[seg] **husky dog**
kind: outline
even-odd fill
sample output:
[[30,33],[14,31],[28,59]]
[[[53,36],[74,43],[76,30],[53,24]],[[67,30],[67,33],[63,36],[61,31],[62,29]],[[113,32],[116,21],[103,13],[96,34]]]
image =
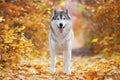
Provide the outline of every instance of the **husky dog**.
[[66,9],[62,11],[57,11],[56,8],[53,12],[52,21],[51,19],[50,26],[51,30],[49,36],[49,44],[51,59],[51,73],[54,73],[55,71],[55,63],[56,59],[55,57],[56,53],[61,52],[64,54],[64,65],[65,73],[68,75],[72,74],[71,73],[70,65],[71,59],[72,44],[74,37],[74,36],[72,28],[72,22],[67,9]]

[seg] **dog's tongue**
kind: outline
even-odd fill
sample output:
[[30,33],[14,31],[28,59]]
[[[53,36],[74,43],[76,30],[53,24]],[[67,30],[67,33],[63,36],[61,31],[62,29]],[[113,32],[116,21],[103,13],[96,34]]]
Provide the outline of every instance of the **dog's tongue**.
[[63,32],[63,28],[59,28],[60,33],[62,33]]

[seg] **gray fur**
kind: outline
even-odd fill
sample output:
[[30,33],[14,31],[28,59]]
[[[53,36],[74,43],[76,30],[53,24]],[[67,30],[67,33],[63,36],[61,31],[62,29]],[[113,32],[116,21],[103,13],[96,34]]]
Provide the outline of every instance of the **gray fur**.
[[54,15],[52,18],[52,20],[57,20],[57,19],[59,15],[61,20],[64,15],[65,17],[65,19],[70,20],[71,19],[69,15],[68,16],[68,12],[66,15],[65,11],[61,11],[57,12],[55,10]]
[[55,56],[57,52],[62,52],[64,55],[64,62],[65,66],[64,64],[65,71],[67,75],[71,74],[70,64],[71,58],[72,44],[74,37],[73,31],[72,28],[72,22],[68,12],[68,10],[60,11],[55,10],[54,9],[53,14],[50,24],[50,28],[51,30],[49,36],[49,44],[51,59],[51,72],[54,73],[55,71]]

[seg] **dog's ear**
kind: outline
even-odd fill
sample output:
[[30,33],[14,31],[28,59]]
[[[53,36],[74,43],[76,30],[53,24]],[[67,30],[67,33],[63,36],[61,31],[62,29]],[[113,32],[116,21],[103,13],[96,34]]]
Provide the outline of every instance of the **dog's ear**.
[[55,8],[53,11],[53,15],[55,15],[57,13],[57,9]]
[[66,13],[69,17],[71,20],[71,16],[69,10],[66,8],[64,8],[64,13]]
[[68,9],[65,8],[64,11],[68,16]]

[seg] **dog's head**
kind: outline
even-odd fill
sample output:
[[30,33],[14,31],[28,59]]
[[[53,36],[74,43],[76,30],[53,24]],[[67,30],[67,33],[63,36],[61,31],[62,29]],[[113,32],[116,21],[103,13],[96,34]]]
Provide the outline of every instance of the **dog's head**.
[[55,30],[57,30],[58,33],[62,33],[71,28],[72,22],[71,24],[71,19],[69,15],[68,10],[66,9],[62,11],[58,11],[55,9],[54,9],[52,18],[51,23],[52,28]]

